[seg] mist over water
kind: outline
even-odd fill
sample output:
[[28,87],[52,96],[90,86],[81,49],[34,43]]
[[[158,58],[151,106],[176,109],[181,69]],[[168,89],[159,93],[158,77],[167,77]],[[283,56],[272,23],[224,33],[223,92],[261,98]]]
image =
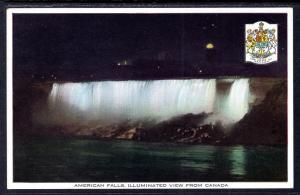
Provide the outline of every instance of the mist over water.
[[202,113],[218,113],[216,120],[221,120],[226,119],[234,122],[242,118],[248,111],[249,84],[248,79],[237,79],[231,85],[230,91],[227,97],[220,102],[223,106],[221,110],[217,111],[215,106],[218,102],[217,79],[190,79],[188,80],[166,80],[144,81],[108,81],[96,82],[74,83],[54,83],[48,99],[48,107],[49,117],[53,122],[58,123],[69,121],[82,123],[95,120],[116,122],[124,120],[137,120],[150,118],[160,121],[176,116],[189,113],[197,114]]

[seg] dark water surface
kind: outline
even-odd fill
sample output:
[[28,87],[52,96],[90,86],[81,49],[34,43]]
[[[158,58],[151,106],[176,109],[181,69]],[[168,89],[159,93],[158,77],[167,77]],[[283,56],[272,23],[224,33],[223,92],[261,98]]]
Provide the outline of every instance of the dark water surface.
[[222,146],[200,145],[188,145],[165,143],[146,143],[130,141],[122,141],[118,140],[110,141],[78,139],[37,139],[28,141],[26,144],[15,143],[14,152],[14,182],[131,182],[136,181],[140,182],[161,181],[165,182],[172,181],[285,181],[287,177],[287,155],[285,147],[256,146]]

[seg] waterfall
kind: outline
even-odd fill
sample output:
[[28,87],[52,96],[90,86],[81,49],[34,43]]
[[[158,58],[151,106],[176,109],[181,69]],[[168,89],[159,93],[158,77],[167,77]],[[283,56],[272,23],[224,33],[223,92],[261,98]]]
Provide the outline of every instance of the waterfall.
[[192,79],[190,80],[166,80],[144,81],[107,81],[97,82],[75,83],[54,83],[49,96],[49,108],[50,114],[55,115],[58,120],[80,120],[84,121],[99,120],[105,121],[109,120],[114,122],[125,119],[134,120],[145,118],[149,118],[159,120],[164,120],[181,114],[192,113],[196,114],[204,112],[209,113],[213,112],[216,92],[216,79]]
[[249,87],[249,79],[237,79],[233,81],[227,93],[220,94],[216,91],[217,79],[191,79],[187,80],[164,80],[142,81],[108,81],[94,82],[72,83],[54,83],[48,98],[48,117],[55,123],[76,122],[80,122],[88,124],[92,121],[114,123],[125,120],[136,121],[142,119],[153,119],[159,121],[165,120],[175,116],[190,113],[196,114],[203,113],[213,113],[205,122],[212,123],[219,121],[226,123],[238,122],[248,111]]
[[228,117],[234,121],[237,121],[241,119],[248,112],[249,106],[249,79],[239,79],[234,81],[231,87],[229,95],[226,104],[226,112]]

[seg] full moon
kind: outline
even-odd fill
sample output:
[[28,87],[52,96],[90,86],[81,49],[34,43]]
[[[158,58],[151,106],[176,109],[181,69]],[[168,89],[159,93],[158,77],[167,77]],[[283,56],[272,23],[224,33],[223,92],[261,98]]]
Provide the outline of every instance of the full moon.
[[215,46],[211,43],[207,43],[209,44],[206,44],[206,49],[213,49],[214,47]]

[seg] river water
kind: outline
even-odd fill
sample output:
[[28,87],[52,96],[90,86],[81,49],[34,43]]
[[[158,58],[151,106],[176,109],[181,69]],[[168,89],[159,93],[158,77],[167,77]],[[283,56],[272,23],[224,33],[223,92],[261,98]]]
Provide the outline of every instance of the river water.
[[151,143],[117,140],[58,139],[34,139],[24,143],[15,143],[14,148],[14,182],[134,182],[146,182],[207,181],[286,181],[287,177],[287,155],[285,147],[258,146],[223,146],[201,145],[189,145],[166,143]]

